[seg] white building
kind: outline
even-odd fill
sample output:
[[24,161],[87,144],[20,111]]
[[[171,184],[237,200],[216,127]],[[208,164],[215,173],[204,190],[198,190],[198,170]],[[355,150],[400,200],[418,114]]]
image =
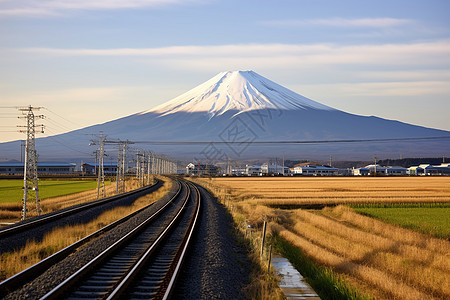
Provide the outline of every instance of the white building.
[[390,176],[397,175],[397,176],[402,175],[406,175],[407,173],[407,169],[402,167],[394,167],[390,166],[385,169],[385,174]]
[[263,174],[262,167],[257,165],[246,165],[246,170],[245,172],[247,176],[262,176]]
[[335,168],[327,166],[322,166],[309,165],[305,166],[299,166],[295,167],[292,169],[293,175],[314,176],[334,176],[338,175],[338,168]]
[[369,168],[361,167],[363,168],[359,168],[353,169],[353,175],[356,176],[366,176],[370,175],[370,170]]
[[432,175],[450,175],[450,167],[448,163],[443,164],[436,166],[435,166],[428,164],[422,164],[418,166],[413,166],[407,169],[407,174],[412,175],[423,175],[427,176]]
[[[73,174],[75,171],[76,164],[72,163],[45,163],[37,162],[37,172],[40,174]],[[16,174],[24,174],[24,163],[0,163],[0,174],[7,174],[11,175]]]
[[264,175],[287,175],[289,172],[289,168],[284,166],[267,164],[263,164],[261,167],[262,173]]

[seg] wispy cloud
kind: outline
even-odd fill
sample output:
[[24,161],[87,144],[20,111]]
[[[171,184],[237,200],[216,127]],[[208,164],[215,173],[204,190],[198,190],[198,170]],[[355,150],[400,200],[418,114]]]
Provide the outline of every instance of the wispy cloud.
[[154,48],[126,48],[104,49],[71,49],[49,48],[23,48],[14,50],[22,53],[55,56],[101,56],[105,57],[116,56],[124,56],[145,58],[150,60],[156,59],[160,62],[165,62],[179,66],[185,65],[191,67],[195,65],[199,67],[204,66],[211,69],[228,64],[237,65],[257,65],[262,66],[269,65],[273,67],[323,65],[335,65],[339,64],[354,65],[372,65],[435,66],[439,67],[450,66],[450,40],[424,43],[371,45],[354,45],[344,46],[332,44],[311,44],[307,45],[289,44],[256,44],[234,45],[204,46],[181,46]]
[[408,19],[390,18],[362,18],[356,19],[334,18],[328,19],[306,19],[300,20],[296,19],[280,20],[274,20],[261,22],[262,24],[270,26],[283,27],[293,27],[316,26],[337,27],[360,28],[386,28],[400,26],[413,23],[413,21]]
[[171,5],[182,5],[194,3],[201,3],[209,1],[207,0],[125,0],[45,0],[5,0],[0,2],[0,16],[35,16],[60,15],[67,11],[82,10],[103,10],[126,9],[132,9],[152,7],[157,7]]

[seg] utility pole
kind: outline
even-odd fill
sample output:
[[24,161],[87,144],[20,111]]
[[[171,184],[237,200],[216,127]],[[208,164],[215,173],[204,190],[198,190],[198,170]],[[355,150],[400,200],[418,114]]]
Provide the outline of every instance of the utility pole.
[[125,143],[123,144],[119,143],[118,146],[118,155],[116,173],[116,194],[119,194],[119,192],[125,192],[122,190],[122,186],[121,182],[124,181],[124,165],[123,158],[124,160]]
[[377,157],[378,156],[374,155],[374,176],[378,175],[377,174]]
[[150,183],[150,175],[151,159],[151,152],[148,152],[147,161],[147,180],[146,184],[149,185]]
[[[103,193],[103,197],[106,197],[106,193],[104,181],[105,180],[104,171],[104,146],[106,139],[106,135],[103,135],[103,132],[100,132],[99,141],[98,140],[99,145],[99,149],[96,152],[98,163],[98,171],[97,176],[98,174],[97,187],[97,199],[99,199],[100,195],[100,182],[101,182]],[[96,145],[98,141],[92,140],[91,141],[90,145]],[[95,163],[96,167],[97,163]]]
[[24,190],[23,199],[22,220],[26,220],[26,215],[28,210],[27,203],[32,194],[27,192],[30,190],[35,191],[34,199],[36,204],[37,215],[41,214],[39,195],[37,165],[37,153],[35,149],[35,127],[41,127],[41,133],[44,133],[44,125],[35,125],[35,118],[44,119],[43,115],[35,116],[33,110],[38,110],[43,107],[33,107],[31,106],[19,108],[24,116],[18,118],[25,118],[28,125],[19,127],[26,127],[26,130],[19,130],[19,132],[26,133],[27,137],[25,147],[24,170]]

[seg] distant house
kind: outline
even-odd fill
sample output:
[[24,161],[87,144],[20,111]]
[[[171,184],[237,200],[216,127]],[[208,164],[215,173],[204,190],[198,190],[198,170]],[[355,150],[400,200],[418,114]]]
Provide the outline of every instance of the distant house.
[[[99,167],[99,163],[95,164],[85,163],[81,165],[81,172],[84,174],[90,175],[97,174],[97,171]],[[103,166],[104,174],[107,175],[117,174],[117,164],[115,163],[104,163]]]
[[430,165],[424,169],[424,174],[427,175],[450,175],[450,169],[449,164],[440,164],[442,165],[434,166]]
[[389,176],[402,175],[406,175],[407,173],[407,169],[402,167],[388,166],[390,167],[386,167],[385,172],[385,174]]
[[289,168],[284,166],[278,165],[267,164],[263,164],[261,167],[262,173],[264,175],[287,175],[289,171]]
[[246,169],[245,174],[248,176],[262,176],[263,174],[262,167],[257,165],[246,165]]
[[[75,172],[76,164],[72,163],[39,163],[38,161],[37,168],[38,174],[71,174]],[[0,174],[6,174],[13,175],[24,174],[24,163],[0,163]]]
[[357,168],[353,169],[353,175],[356,176],[369,176],[370,174],[370,169],[365,167],[361,167],[363,168]]
[[234,176],[247,176],[247,172],[246,168],[235,168],[231,170],[231,175]]
[[368,165],[364,168],[368,168],[369,169],[369,173],[373,174],[376,173],[380,175],[386,174],[386,171],[387,167],[381,166],[377,164],[370,164],[372,165]]
[[406,174],[411,175],[424,175],[424,168],[423,168],[419,166],[412,166],[408,168],[407,169]]
[[338,175],[338,170],[340,169],[327,166],[305,165],[307,166],[297,166],[293,168],[292,169],[292,173],[293,175],[314,176],[334,176]]
[[203,176],[201,175],[208,176],[217,176],[220,170],[220,168],[212,164],[197,164],[189,163],[186,167],[186,174],[193,176]]

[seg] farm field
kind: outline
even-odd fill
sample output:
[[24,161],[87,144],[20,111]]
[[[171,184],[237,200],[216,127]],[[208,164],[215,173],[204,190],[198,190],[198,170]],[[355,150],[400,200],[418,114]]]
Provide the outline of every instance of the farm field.
[[288,178],[250,178],[243,177],[239,178],[214,178],[211,182],[217,183],[222,187],[231,189],[231,194],[245,200],[249,203],[273,206],[313,204],[340,204],[363,203],[423,203],[450,202],[450,177],[372,177],[368,178],[348,177],[328,177],[302,178],[298,177]]
[[[44,200],[44,199],[77,193],[93,189],[97,187],[97,182],[92,180],[86,181],[70,181],[48,180],[39,180],[39,193],[40,199]],[[0,203],[21,202],[23,195],[23,180],[0,180]],[[106,186],[110,184],[110,182],[105,182]]]
[[353,208],[357,212],[372,217],[376,218],[385,222],[402,226],[403,227],[409,228],[441,238],[450,239],[450,202],[449,205],[443,207],[439,206],[435,207],[369,207],[363,207]]
[[[307,257],[313,260],[318,266],[329,268],[357,291],[361,291],[361,298],[368,294],[375,299],[439,299],[450,298],[450,242],[445,238],[436,238],[430,234],[441,235],[448,231],[448,209],[450,201],[450,177],[352,178],[335,178],[229,178],[195,179],[215,194],[224,203],[229,207],[237,224],[243,228],[249,226],[256,232],[261,230],[263,221],[266,220],[271,233],[296,247]],[[411,230],[408,222],[414,223],[419,227],[432,226],[432,234],[418,232],[422,229]],[[370,211],[375,218],[360,214],[345,204],[357,205],[358,209]],[[323,292],[322,296],[326,299],[333,287],[332,282],[328,291],[322,286],[314,286]],[[322,209],[299,209],[299,207],[307,207],[312,204],[324,206],[331,205]]]
[[[75,205],[96,200],[97,198],[97,181],[57,181],[45,180],[39,182],[40,193],[39,193],[42,212],[44,214]],[[0,180],[0,222],[5,222],[7,223],[19,221],[22,214],[22,187],[23,181],[19,180]],[[116,186],[105,180],[105,189],[107,197],[115,194],[116,190]],[[28,204],[29,211],[28,216],[31,217],[37,215],[35,203],[31,201]],[[126,180],[126,190],[128,191],[138,187],[138,183],[134,180]]]

